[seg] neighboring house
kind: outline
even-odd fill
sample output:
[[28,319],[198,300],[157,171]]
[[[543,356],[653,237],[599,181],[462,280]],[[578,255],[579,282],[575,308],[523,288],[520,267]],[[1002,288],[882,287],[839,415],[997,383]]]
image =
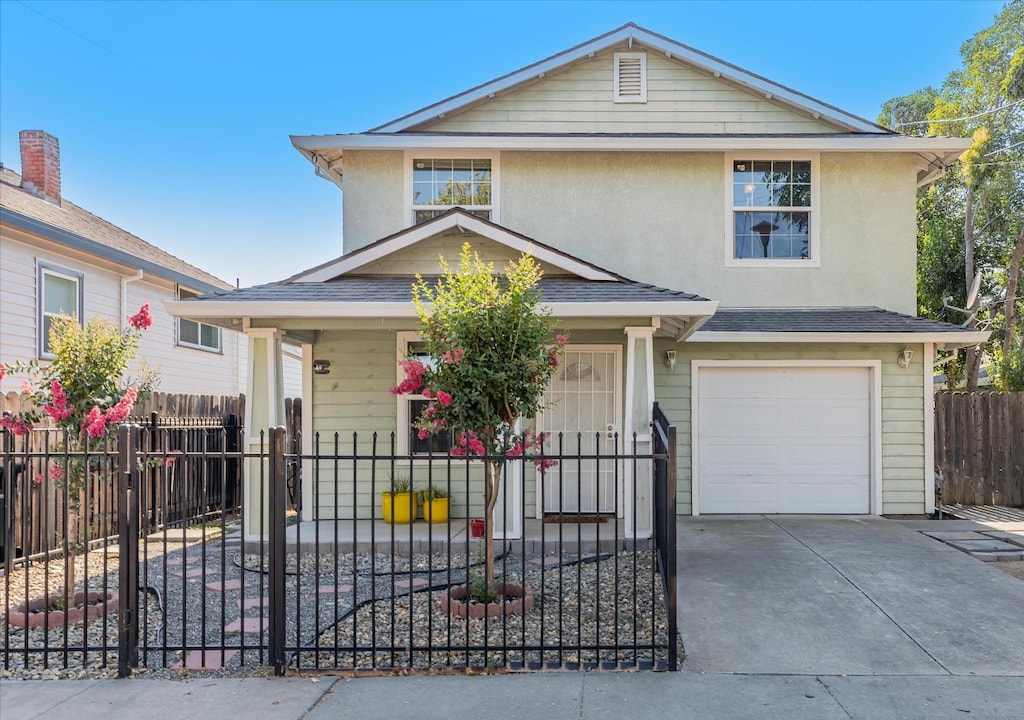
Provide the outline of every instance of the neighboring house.
[[[436,275],[438,253],[454,259],[463,240],[498,264],[529,249],[546,270],[542,293],[571,341],[539,427],[589,437],[615,429],[649,452],[652,403],[656,400],[679,429],[678,513],[924,514],[934,509],[932,364],[936,350],[978,343],[988,334],[915,317],[915,194],[967,149],[969,140],[904,136],[632,24],[363,133],[293,137],[291,141],[321,176],[344,190],[344,255],[279,283],[170,304],[174,314],[250,332],[252,393],[265,399],[250,428],[279,423],[280,397],[272,372],[282,339],[305,344],[306,426],[328,436],[396,432],[399,452],[411,452],[408,428],[417,400],[388,394],[399,378],[395,360],[415,351],[418,331],[408,288],[413,274]],[[541,498],[536,477],[512,477],[511,492],[530,518],[557,509],[617,513],[637,535],[649,532],[649,506],[638,508],[584,471],[579,493]],[[350,477],[319,475],[317,517],[351,516],[354,496],[365,498],[355,514],[369,514],[369,472]],[[648,470],[626,468],[624,480],[643,490]],[[511,517],[503,531],[518,534],[519,517]],[[331,366],[313,375],[313,361]]]
[[[24,131],[20,134],[22,175],[0,167],[0,362],[48,358],[48,331],[52,317],[62,313],[86,320],[97,315],[122,323],[146,301],[150,302],[154,325],[142,335],[138,358],[159,371],[159,390],[172,393],[234,395],[245,391],[246,342],[240,333],[186,319],[176,320],[164,310],[164,301],[231,289],[231,285],[69,202],[62,196],[59,146],[57,138],[40,131]],[[22,378],[11,376],[0,382],[0,393],[18,392]]]

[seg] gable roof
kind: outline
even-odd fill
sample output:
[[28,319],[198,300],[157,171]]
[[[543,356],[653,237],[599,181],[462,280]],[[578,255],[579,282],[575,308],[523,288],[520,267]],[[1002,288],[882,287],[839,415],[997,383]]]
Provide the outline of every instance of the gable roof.
[[470,232],[521,253],[528,252],[536,259],[588,280],[605,281],[624,281],[621,276],[570,255],[526,236],[474,215],[458,206],[428,221],[402,230],[357,250],[285,279],[285,283],[312,282],[322,282],[355,272],[369,263],[413,245],[422,240],[456,228]]
[[631,23],[621,27],[540,61],[371,129],[367,133],[393,133],[410,131],[443,115],[460,111],[472,104],[548,73],[554,72],[597,53],[626,43],[630,47],[638,43],[720,78],[783,104],[802,111],[852,132],[894,134],[893,131],[720,59]]
[[60,244],[77,249],[126,266],[143,270],[148,273],[202,292],[210,292],[229,289],[234,286],[194,266],[64,199],[59,207],[21,188],[21,176],[8,168],[0,167],[0,219],[3,223]]

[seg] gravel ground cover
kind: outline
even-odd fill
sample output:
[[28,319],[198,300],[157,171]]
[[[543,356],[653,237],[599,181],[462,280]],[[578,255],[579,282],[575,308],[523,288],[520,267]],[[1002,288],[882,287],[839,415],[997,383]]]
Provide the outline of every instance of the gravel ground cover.
[[[509,554],[498,560],[497,571],[510,581],[527,585],[535,595],[535,607],[525,615],[472,620],[452,618],[440,609],[440,599],[449,587],[466,581],[467,556],[453,549],[451,554],[378,555],[362,552],[288,554],[286,564],[286,638],[288,664],[291,669],[343,670],[376,669],[442,671],[453,667],[631,666],[665,659],[666,651],[633,653],[618,646],[668,646],[668,631],[661,586],[652,552],[531,557]],[[260,675],[267,673],[269,562],[265,556],[243,552],[237,539],[225,535],[205,540],[161,538],[145,545],[138,583],[148,589],[140,595],[140,675],[169,677],[185,674]],[[69,652],[63,653],[64,627],[47,630],[4,626],[5,637],[0,646],[0,678],[112,677],[116,675],[118,613],[109,613],[104,619],[68,626]],[[0,577],[0,609],[63,587],[63,561],[56,560],[15,570],[9,578]],[[80,563],[75,575],[92,589],[117,589],[117,548],[90,552],[87,565]],[[468,557],[469,573],[480,572],[477,558]],[[47,654],[24,651],[45,646],[51,649]]]

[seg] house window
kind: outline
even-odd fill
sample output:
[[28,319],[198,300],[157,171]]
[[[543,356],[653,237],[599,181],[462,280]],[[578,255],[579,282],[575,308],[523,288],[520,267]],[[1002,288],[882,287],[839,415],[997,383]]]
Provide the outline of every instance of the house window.
[[[177,345],[213,352],[222,352],[222,333],[221,328],[192,320],[177,318]],[[196,296],[198,294],[180,287],[178,293],[178,300]]]
[[780,158],[732,157],[727,161],[731,211],[729,216],[731,245],[729,255],[731,265],[758,264],[802,266],[819,264],[814,227],[816,196],[816,170],[813,158]]
[[[397,446],[400,453],[410,452],[417,455],[438,454],[447,454],[452,444],[452,434],[448,431],[433,434],[426,438],[420,439],[414,424],[430,401],[422,395],[406,394],[397,397],[398,405]],[[430,359],[416,332],[399,332],[398,337],[398,355],[400,359],[416,359],[429,365]],[[399,366],[398,381],[404,380],[404,373]]]
[[646,53],[615,53],[614,58],[613,103],[647,103],[647,93]]
[[39,265],[38,300],[39,315],[38,319],[39,339],[39,356],[45,358],[54,358],[50,348],[50,333],[54,318],[61,316],[76,317],[81,324],[82,312],[83,274],[51,266]]
[[412,204],[414,225],[423,223],[455,207],[460,207],[484,219],[491,220],[493,207],[493,176],[492,157],[448,158],[443,159],[414,157],[412,161]]

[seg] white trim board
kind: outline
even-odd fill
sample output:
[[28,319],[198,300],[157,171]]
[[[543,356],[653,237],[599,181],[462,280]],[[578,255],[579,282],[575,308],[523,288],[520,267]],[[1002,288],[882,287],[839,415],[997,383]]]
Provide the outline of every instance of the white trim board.
[[882,433],[881,410],[882,406],[881,371],[881,360],[695,360],[691,361],[691,511],[693,516],[700,516],[699,437],[699,419],[700,401],[699,386],[701,368],[728,367],[738,368],[747,367],[781,368],[788,367],[826,368],[837,367],[869,368],[870,373],[870,421],[869,514],[882,515]]
[[699,330],[689,338],[687,342],[704,343],[875,343],[906,343],[910,344],[935,343],[940,349],[952,349],[974,345],[986,341],[991,333],[987,331],[965,332],[959,331],[943,332],[939,331],[921,332],[738,332]]

